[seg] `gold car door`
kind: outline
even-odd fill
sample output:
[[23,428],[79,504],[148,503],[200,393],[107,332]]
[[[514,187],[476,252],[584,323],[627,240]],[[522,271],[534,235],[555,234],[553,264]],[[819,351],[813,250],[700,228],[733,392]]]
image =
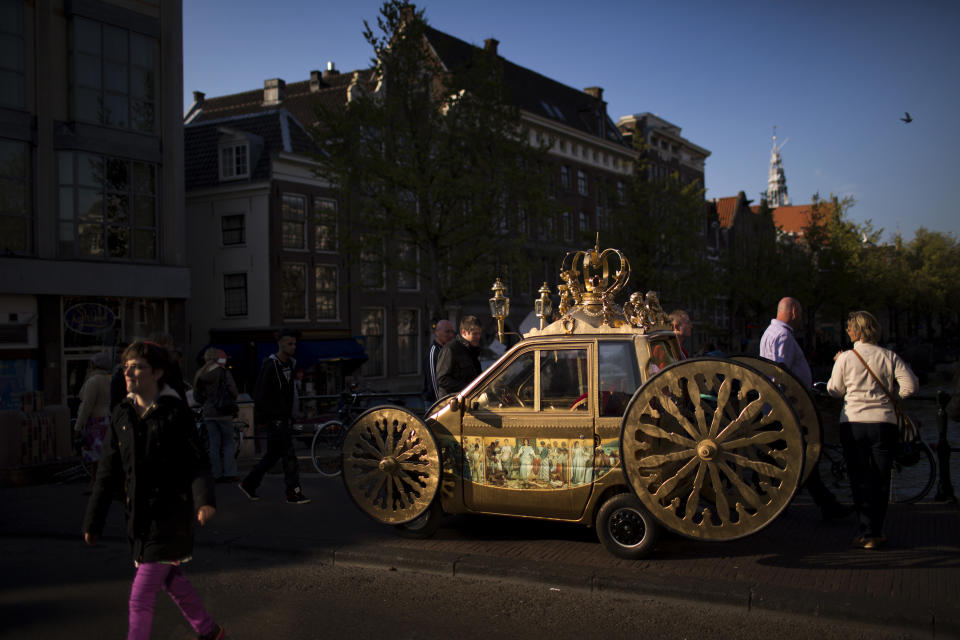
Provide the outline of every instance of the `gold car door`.
[[595,402],[594,344],[586,343],[565,343],[561,346],[542,345],[520,350],[466,397],[462,428],[464,504],[473,511],[576,520],[582,514],[590,495],[593,457]]

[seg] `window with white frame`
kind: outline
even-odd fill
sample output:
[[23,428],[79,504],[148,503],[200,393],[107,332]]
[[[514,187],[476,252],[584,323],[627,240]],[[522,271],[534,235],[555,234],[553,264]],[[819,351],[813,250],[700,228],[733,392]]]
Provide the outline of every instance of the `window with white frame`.
[[578,217],[578,229],[581,234],[586,233],[590,231],[589,227],[588,216],[586,212],[581,210]]
[[385,286],[385,265],[383,257],[383,239],[367,239],[361,238],[360,273],[361,285],[367,290],[383,290]]
[[586,196],[589,194],[587,177],[584,171],[578,169],[577,176],[577,183],[578,193],[581,195]]
[[626,197],[625,184],[621,181],[617,181],[616,187],[617,193],[617,198],[618,204],[624,204]]
[[246,316],[248,312],[247,283],[247,273],[231,273],[229,274],[224,274],[223,280],[224,294],[224,315],[228,317]]
[[290,250],[306,250],[306,199],[303,195],[289,194],[283,194],[281,202],[282,248]]
[[306,291],[306,263],[284,263],[281,267],[281,308],[283,320],[307,320]]
[[339,318],[338,299],[338,269],[336,265],[326,264],[315,266],[315,281],[316,301],[315,308],[317,320],[335,320]]
[[239,179],[249,177],[250,173],[249,164],[249,144],[245,141],[239,142],[233,141],[226,143],[222,143],[219,147],[220,169],[220,180],[227,180]]
[[156,129],[156,102],[158,78],[158,43],[156,38],[133,31],[74,15],[73,19],[72,84],[74,113],[77,120],[150,133]]
[[420,309],[407,308],[397,310],[397,345],[396,358],[398,374],[418,374],[420,370]]
[[561,214],[561,229],[562,239],[567,242],[572,241],[573,237],[572,221],[570,211],[563,211]]
[[221,217],[221,241],[223,246],[232,246],[245,244],[245,218],[244,214],[228,214]]
[[385,361],[386,361],[384,344],[385,314],[383,308],[360,308],[360,334],[365,337],[366,351],[368,359],[361,368],[361,375],[368,377],[383,377],[385,373]]
[[16,254],[29,253],[31,249],[31,235],[32,208],[31,204],[29,146],[26,142],[0,139],[0,252],[8,252]]
[[409,291],[419,291],[419,249],[413,242],[403,242],[398,245],[397,254],[398,261],[397,270],[397,286],[398,290]]
[[338,249],[337,226],[337,201],[329,198],[314,198],[314,205],[315,234],[314,243],[314,250],[320,252],[334,252]]
[[21,109],[25,107],[26,90],[25,85],[26,70],[25,63],[25,30],[24,9],[25,3],[20,0],[3,0],[0,4],[0,49],[0,105]]
[[562,164],[561,168],[561,185],[564,191],[569,191],[571,188],[571,181],[570,170],[568,166]]
[[524,234],[528,233],[529,229],[528,224],[528,216],[524,206],[520,205],[518,208],[518,220],[517,231]]

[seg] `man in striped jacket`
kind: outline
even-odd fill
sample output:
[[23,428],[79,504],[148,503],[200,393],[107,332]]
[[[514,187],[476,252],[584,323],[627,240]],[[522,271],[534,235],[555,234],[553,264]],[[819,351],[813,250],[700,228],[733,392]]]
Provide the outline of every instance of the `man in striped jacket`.
[[442,319],[437,322],[434,328],[434,340],[428,351],[424,363],[424,387],[423,392],[426,408],[438,400],[438,387],[436,373],[438,359],[442,347],[454,337],[455,331],[452,323],[448,320]]

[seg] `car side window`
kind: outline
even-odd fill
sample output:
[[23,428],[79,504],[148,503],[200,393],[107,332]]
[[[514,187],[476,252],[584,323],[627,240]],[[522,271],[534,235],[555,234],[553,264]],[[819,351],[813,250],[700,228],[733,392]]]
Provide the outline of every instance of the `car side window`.
[[667,366],[677,361],[674,353],[669,344],[665,341],[650,342],[651,357],[647,369],[650,376],[656,375],[660,371]]
[[586,349],[541,350],[540,363],[540,391],[541,395],[540,406],[542,411],[581,411],[585,412],[589,410],[588,391],[589,370]]
[[638,373],[634,344],[629,341],[600,341],[598,345],[598,404],[601,417],[622,415],[630,398],[639,386]]
[[520,355],[499,374],[492,379],[477,398],[476,409],[501,409],[520,408],[533,409],[534,403],[534,352],[530,351]]

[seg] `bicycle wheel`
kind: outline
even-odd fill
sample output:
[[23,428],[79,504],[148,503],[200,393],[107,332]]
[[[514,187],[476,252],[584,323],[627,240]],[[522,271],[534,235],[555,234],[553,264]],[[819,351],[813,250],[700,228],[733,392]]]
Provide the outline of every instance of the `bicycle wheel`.
[[240,421],[233,421],[233,435],[235,447],[234,450],[234,458],[238,459],[243,444],[245,431],[247,427],[247,423]]
[[339,420],[331,420],[321,425],[316,429],[311,446],[311,459],[316,470],[322,477],[331,478],[339,476],[342,471],[342,461],[341,457],[343,440],[345,433],[344,425]]
[[891,474],[890,493],[890,502],[896,504],[913,503],[922,499],[932,489],[936,479],[937,469],[933,452],[924,441],[916,441],[905,445],[910,450],[904,450],[895,457]]

